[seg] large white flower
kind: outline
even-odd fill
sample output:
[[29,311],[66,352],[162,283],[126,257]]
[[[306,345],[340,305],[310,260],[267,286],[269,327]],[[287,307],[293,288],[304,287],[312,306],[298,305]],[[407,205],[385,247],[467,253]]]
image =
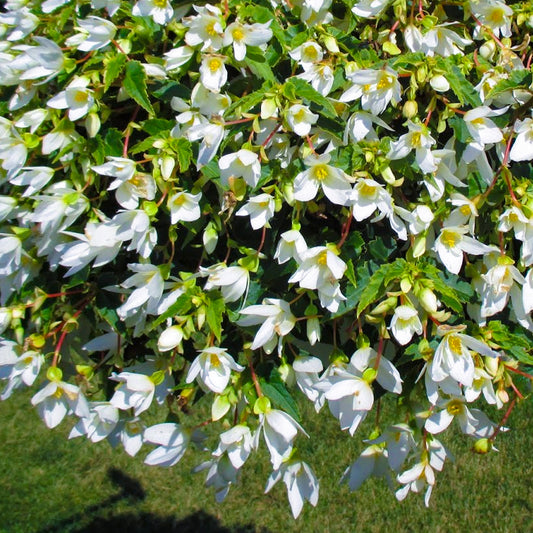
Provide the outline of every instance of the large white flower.
[[217,347],[212,347],[204,348],[192,363],[189,369],[186,379],[186,383],[191,383],[194,379],[198,378],[199,383],[204,387],[216,393],[222,393],[228,384],[231,376],[231,371],[242,372],[244,367],[235,362],[232,356],[228,354],[226,348]]
[[144,432],[144,441],[159,445],[156,449],[151,452],[145,459],[145,464],[151,465],[166,466],[170,467],[176,464],[183,456],[191,439],[191,435],[178,424],[172,423],[162,423],[147,428]]
[[416,309],[408,305],[402,305],[395,308],[393,316],[391,320],[390,327],[392,333],[397,341],[402,345],[408,345],[415,333],[421,335],[423,330],[422,325],[417,313]]
[[527,161],[533,159],[533,118],[527,118],[522,121],[518,121],[515,125],[515,131],[517,135],[509,155],[510,159],[514,161]]
[[228,75],[225,65],[227,58],[219,55],[204,55],[199,69],[200,75],[200,83],[206,88],[216,93],[219,93],[222,87],[227,81]]
[[87,88],[90,82],[89,78],[83,77],[78,77],[73,80],[66,88],[48,101],[46,106],[58,109],[68,109],[68,116],[71,121],[75,121],[81,118],[87,114],[94,103],[93,91]]
[[256,187],[261,175],[261,165],[257,154],[247,149],[240,149],[239,151],[222,156],[218,162],[221,173],[221,180],[222,184],[227,186],[232,180],[239,178],[243,178],[246,183],[252,187]]
[[308,107],[301,104],[294,104],[287,110],[286,119],[291,130],[298,135],[305,138],[310,132],[311,128],[317,121],[319,116],[311,112]]
[[199,203],[202,193],[192,194],[184,191],[180,191],[169,197],[168,204],[171,214],[171,224],[175,224],[180,221],[190,222],[199,219],[201,215]]
[[115,25],[110,21],[96,16],[89,16],[85,19],[77,19],[77,25],[81,32],[70,37],[65,43],[69,46],[77,46],[78,50],[86,52],[98,50],[108,45],[115,36],[117,29]]
[[265,192],[256,196],[250,197],[247,203],[236,212],[236,216],[250,216],[250,223],[253,229],[256,230],[265,227],[274,214],[275,206],[275,201],[273,197]]
[[246,24],[236,20],[225,29],[223,42],[224,46],[233,45],[234,57],[236,61],[243,61],[246,55],[246,46],[261,46],[266,44],[272,37],[272,31],[269,27],[272,21],[261,24],[260,23]]

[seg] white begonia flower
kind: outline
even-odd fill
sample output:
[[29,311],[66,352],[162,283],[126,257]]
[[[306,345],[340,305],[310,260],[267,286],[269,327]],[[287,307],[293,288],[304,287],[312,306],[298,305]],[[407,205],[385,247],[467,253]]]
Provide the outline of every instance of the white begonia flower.
[[308,249],[304,238],[298,230],[289,230],[280,235],[280,239],[274,257],[280,265],[294,258],[298,262],[300,262],[300,255]]
[[119,410],[109,402],[91,402],[89,405],[90,411],[88,417],[81,418],[71,431],[68,438],[71,439],[84,435],[94,443],[102,441],[110,435],[115,429],[119,421]]
[[282,463],[280,467],[272,472],[267,481],[265,493],[268,493],[281,478],[287,487],[288,498],[293,516],[296,519],[302,511],[304,502],[307,500],[311,505],[316,506],[318,502],[319,494],[319,482],[311,468],[305,462],[294,459],[290,459]]
[[493,387],[492,376],[484,369],[477,367],[475,369],[475,376],[471,387],[464,387],[464,395],[466,402],[470,403],[474,401],[483,393],[484,398],[487,403],[492,405],[496,405],[499,410],[503,406],[503,402],[495,392]]
[[23,53],[17,58],[12,66],[16,68],[17,59],[21,64],[23,72],[19,77],[20,81],[32,80],[36,80],[40,78],[46,78],[36,84],[39,85],[46,83],[59,74],[64,66],[65,58],[61,49],[56,43],[44,37],[34,36],[33,40],[40,44],[37,46],[32,46],[25,48]]
[[347,482],[352,492],[358,490],[361,486],[370,476],[381,477],[385,478],[390,486],[392,482],[389,471],[388,458],[388,453],[386,449],[379,445],[373,444],[364,449],[357,460],[345,470],[341,479],[341,483]]
[[346,299],[340,291],[340,286],[337,280],[342,279],[347,266],[334,252],[324,246],[309,248],[300,255],[300,263],[297,270],[289,279],[289,283],[294,283],[298,282],[301,287],[313,290],[318,290],[321,305],[332,312],[336,312],[341,301]]
[[32,196],[36,192],[40,191],[52,178],[55,172],[53,168],[47,167],[23,167],[20,172],[8,180],[14,185],[21,186],[27,186],[26,190],[23,192],[22,197]]
[[449,328],[439,327],[438,332],[443,338],[436,350],[430,367],[428,368],[429,376],[433,382],[439,383],[450,377],[461,384],[467,387],[471,387],[475,376],[475,368],[473,359],[470,350],[485,356],[494,358],[498,358],[499,354],[488,346],[483,342],[468,335],[461,333],[465,326],[461,327]]
[[513,308],[517,307],[517,301],[522,301],[522,291],[516,286],[515,282],[521,285],[525,284],[526,280],[514,265],[511,259],[505,256],[498,255],[486,273],[481,275],[483,284],[480,295],[482,300],[480,312],[482,317],[489,317],[502,311],[507,304],[510,296],[513,302]]
[[352,7],[352,12],[356,15],[363,18],[370,18],[378,16],[385,7],[389,4],[390,0],[361,0]]
[[362,110],[369,111],[374,115],[380,115],[386,108],[390,102],[397,104],[401,99],[401,86],[399,82],[397,73],[388,66],[380,70],[364,69],[353,72],[347,73],[347,76],[353,85],[341,95],[340,102],[350,102],[357,99],[361,99]]
[[[393,364],[386,358],[386,357],[380,356],[376,371],[376,380],[382,387],[388,391],[396,394],[400,394],[402,390],[402,380],[399,373]],[[352,355],[348,369],[352,367],[357,369],[363,375],[366,370],[370,368],[374,368],[378,359],[378,354],[373,348],[369,347],[359,349]]]
[[250,223],[253,229],[256,230],[265,227],[274,214],[275,208],[275,200],[270,194],[263,193],[256,196],[250,197],[247,203],[236,212],[236,216],[250,216]]
[[514,131],[517,135],[509,154],[509,158],[514,161],[528,161],[533,159],[533,118],[527,118],[522,121],[518,120],[515,125]]
[[451,193],[449,199],[450,203],[457,207],[450,214],[444,222],[444,226],[463,226],[468,224],[469,230],[473,236],[475,232],[475,220],[478,215],[478,212],[476,204],[460,193]]
[[323,365],[320,359],[315,356],[296,356],[292,365],[295,375],[296,383],[309,400],[313,402],[316,412],[319,412],[325,403],[325,395],[313,386],[319,381],[319,373],[323,371]]
[[414,123],[408,120],[408,126],[409,132],[401,136],[398,141],[392,142],[390,148],[387,158],[391,160],[395,160],[404,158],[414,149],[416,153],[416,161],[420,169],[425,173],[431,173],[437,170],[437,166],[430,148],[436,142],[430,134],[428,129],[425,125]]
[[256,46],[260,47],[268,42],[272,37],[272,31],[269,27],[272,21],[264,23],[245,24],[237,20],[229,25],[225,30],[224,34],[223,45],[226,46],[233,45],[234,57],[236,61],[243,61],[246,55],[246,46]]
[[21,268],[21,263],[23,252],[22,241],[18,237],[11,235],[7,235],[0,239],[0,248],[3,252],[0,256],[0,276],[7,276],[14,273],[16,271]]
[[223,139],[225,133],[224,126],[220,124],[203,123],[192,127],[187,131],[187,138],[191,141],[201,140],[200,146],[198,152],[197,165],[197,169],[199,169],[206,165],[214,158]]
[[140,0],[132,7],[132,15],[137,16],[146,17],[150,16],[155,22],[161,25],[166,25],[171,21],[174,15],[174,10],[169,0]]
[[221,181],[224,186],[227,186],[231,180],[238,178],[243,178],[246,183],[253,188],[256,187],[261,176],[261,165],[257,154],[247,149],[240,149],[239,151],[222,156],[219,160],[218,164],[221,171]]
[[231,429],[220,434],[220,441],[217,448],[213,453],[214,456],[219,457],[226,453],[229,460],[235,469],[240,469],[244,464],[248,458],[253,448],[253,438],[250,430],[248,426],[242,424],[232,427]]
[[416,493],[420,492],[428,485],[424,499],[425,505],[428,508],[432,490],[436,482],[434,470],[441,471],[444,465],[445,459],[451,455],[442,444],[437,439],[433,438],[426,441],[425,448],[420,455],[420,461],[397,477],[397,481],[405,486],[396,491],[395,495],[399,501],[403,501],[411,490]]
[[95,16],[89,16],[85,19],[78,19],[76,28],[81,30],[81,32],[70,37],[66,40],[66,46],[75,46],[79,51],[88,52],[98,50],[105,47],[113,40],[117,30],[116,26],[111,21]]
[[396,424],[387,427],[384,433],[375,439],[368,441],[371,444],[385,444],[386,446],[388,463],[391,469],[398,472],[411,452],[416,448],[416,443],[413,434],[413,430],[406,424]]
[[18,128],[30,128],[30,133],[35,133],[35,132],[45,120],[49,118],[50,111],[46,109],[38,108],[40,109],[34,109],[26,112],[13,124]]
[[308,168],[297,175],[294,180],[294,199],[305,202],[315,199],[319,189],[322,188],[324,195],[333,203],[339,205],[349,205],[352,193],[352,188],[348,176],[343,171],[328,164],[331,158],[330,154],[323,154],[321,155],[309,155],[304,159],[304,163]]
[[306,72],[314,63],[322,61],[324,53],[320,45],[313,41],[307,41],[289,52],[289,56],[300,64]]
[[114,430],[108,435],[107,439],[113,447],[121,443],[128,455],[135,456],[141,449],[143,442],[143,435],[145,428],[144,424],[137,416],[132,418],[119,420]]
[[312,113],[307,106],[300,104],[294,104],[287,110],[286,119],[289,127],[293,132],[302,137],[306,137],[310,132],[312,126],[317,122],[319,115]]
[[[496,0],[479,0],[477,1],[471,1],[470,5],[472,12],[482,25],[489,27],[496,37],[511,37],[512,33],[511,26],[513,12],[512,8],[508,6],[503,2]],[[473,35],[475,39],[482,38],[482,27],[476,26]]]
[[383,185],[369,178],[359,178],[356,182],[351,195],[351,204],[353,208],[353,217],[359,222],[373,215],[376,209],[381,213],[376,220],[380,219],[392,213],[392,198]]
[[163,352],[172,350],[180,344],[183,339],[183,331],[180,325],[174,325],[167,328],[163,331],[159,337],[158,342],[158,347],[159,351]]
[[200,75],[200,83],[206,88],[216,93],[219,93],[222,87],[227,81],[228,75],[225,65],[227,58],[219,55],[204,55],[199,69]]
[[0,196],[0,221],[7,220],[14,218],[16,212],[15,209],[17,205],[17,199],[10,196]]
[[150,314],[157,314],[157,308],[163,292],[164,286],[164,281],[160,269],[156,266],[149,264],[128,264],[128,269],[136,273],[124,281],[120,286],[127,289],[136,287],[125,302],[117,309],[117,313],[123,320],[137,311],[141,306],[145,306],[146,312]]
[[358,111],[351,115],[346,124],[343,140],[344,144],[348,144],[349,140],[351,140],[356,143],[364,139],[368,136],[369,140],[377,140],[378,137],[373,127],[374,123],[390,131],[394,131],[384,121],[368,112],[362,111]]
[[217,503],[222,503],[225,499],[232,485],[237,483],[239,471],[231,462],[227,455],[223,455],[204,462],[194,468],[192,472],[196,473],[204,470],[208,470],[205,483],[206,487],[213,487],[215,491],[215,498]]
[[[39,18],[31,12],[27,6],[22,6],[17,9],[9,9],[5,12],[0,14],[0,28],[2,28],[2,38],[5,38],[9,42],[15,42],[23,39],[31,33],[39,24]],[[3,32],[7,30],[4,34]]]
[[423,39],[424,48],[422,51],[428,56],[432,56],[436,54],[445,57],[457,54],[464,55],[463,48],[473,43],[470,39],[464,38],[448,27],[451,23],[436,25],[424,34]]
[[242,372],[244,367],[235,362],[232,356],[228,354],[226,348],[216,347],[205,347],[192,363],[190,367],[185,382],[190,383],[197,378],[201,386],[219,394],[223,392],[229,382],[232,370],[238,372]]
[[423,330],[422,325],[417,313],[416,309],[408,305],[400,305],[395,309],[390,325],[390,329],[396,340],[402,345],[406,345],[410,343],[412,338],[415,333],[421,335]]
[[437,201],[443,196],[445,189],[445,184],[449,183],[455,187],[466,187],[466,184],[459,180],[455,174],[457,167],[455,159],[456,155],[455,151],[450,148],[446,148],[441,150],[434,150],[432,153],[437,169],[430,175],[424,175],[424,183],[433,202]]
[[202,196],[201,192],[193,194],[183,191],[179,191],[168,198],[168,205],[171,215],[171,224],[175,224],[181,221],[186,222],[194,221],[200,218],[201,212],[199,202]]
[[205,269],[199,268],[203,276],[207,275],[208,279],[204,289],[207,291],[215,287],[220,287],[224,301],[228,303],[236,301],[247,293],[249,285],[249,270],[240,266],[233,266],[227,267],[224,265],[218,265],[213,269]]
[[149,361],[135,365],[129,368],[130,371],[122,372],[118,374],[113,373],[110,379],[119,383],[110,402],[114,407],[123,410],[134,409],[134,415],[137,416],[149,408],[154,398],[160,406],[165,400],[171,389],[174,385],[174,380],[167,370],[163,369],[159,369],[157,364],[153,361]]
[[460,271],[464,260],[464,253],[475,255],[482,255],[494,252],[494,247],[488,246],[466,235],[468,227],[456,227],[448,226],[442,228],[440,233],[434,244],[434,249],[442,262],[449,272],[457,275]]
[[523,308],[526,313],[530,313],[533,309],[533,269],[530,269],[526,275],[524,281],[522,292],[523,296]]
[[187,45],[194,47],[202,44],[202,51],[210,50],[216,51],[223,47],[224,33],[224,20],[221,12],[219,8],[210,4],[203,6],[199,6],[193,5],[194,10],[199,14],[182,19],[182,24],[189,28],[184,38]]
[[89,417],[89,406],[87,401],[77,386],[58,380],[49,382],[31,398],[32,405],[37,407],[39,415],[43,420],[48,428],[52,429],[60,423],[70,409],[79,417]]
[[260,424],[254,436],[254,449],[258,446],[261,432],[263,435],[268,449],[270,453],[272,463],[274,470],[278,470],[283,462],[291,456],[293,449],[293,442],[299,431],[309,437],[305,431],[296,420],[286,413],[280,410],[274,409],[269,407],[265,413],[259,414]]
[[126,209],[135,209],[138,205],[139,198],[143,198],[149,200],[153,200],[156,192],[156,186],[154,178],[151,175],[143,173],[138,173],[136,169],[136,164],[133,160],[121,157],[108,156],[105,164],[90,167],[98,174],[117,178],[108,186],[108,190],[116,190],[115,195],[118,203]]
[[162,423],[144,429],[143,441],[159,445],[156,449],[149,453],[145,459],[144,463],[153,466],[173,466],[178,463],[183,456],[188,446],[191,439],[189,432],[183,429],[181,425],[173,423]]
[[190,46],[185,45],[173,49],[165,53],[164,52],[165,62],[165,70],[168,72],[175,70],[186,64],[193,56],[195,52]]
[[73,122],[83,117],[87,114],[94,103],[93,91],[87,88],[90,82],[89,78],[83,77],[78,77],[73,80],[66,88],[48,101],[46,106],[58,109],[68,109],[68,118]]
[[331,91],[334,81],[334,72],[330,65],[324,64],[313,64],[306,69],[303,73],[297,75],[296,77],[306,80],[315,90],[324,96],[327,96]]
[[507,111],[507,107],[497,110],[493,110],[486,106],[481,106],[474,109],[467,111],[463,117],[466,126],[472,138],[464,152],[463,157],[464,161],[468,163],[474,161],[485,149],[485,145],[491,145],[499,142],[503,140],[503,133],[493,121],[487,117],[492,117],[501,115]]
[[[281,347],[282,337],[286,336],[294,327],[296,323],[296,319],[292,313],[288,302],[279,299],[265,298],[261,305],[253,305],[240,310],[240,314],[245,315],[245,317],[239,319],[237,323],[242,326],[261,325],[254,338],[251,349],[254,350],[264,347],[266,353],[271,353],[278,343],[278,353],[281,354]],[[276,343],[278,336],[280,340]]]
[[458,420],[462,433],[479,438],[486,438],[492,435],[496,427],[494,423],[489,420],[485,413],[477,409],[468,409],[465,398],[461,397],[453,397],[449,399],[440,399],[436,406],[439,410],[432,413],[425,423],[425,429],[432,434],[438,434],[448,428],[455,417]]
[[5,376],[9,381],[0,398],[0,400],[4,400],[10,397],[13,391],[23,385],[30,386],[34,383],[39,373],[44,360],[43,355],[32,350],[26,351],[16,358],[16,353],[13,349],[16,345],[7,344],[9,341],[4,341],[0,347],[0,367],[4,366],[6,367],[0,374],[0,379]]

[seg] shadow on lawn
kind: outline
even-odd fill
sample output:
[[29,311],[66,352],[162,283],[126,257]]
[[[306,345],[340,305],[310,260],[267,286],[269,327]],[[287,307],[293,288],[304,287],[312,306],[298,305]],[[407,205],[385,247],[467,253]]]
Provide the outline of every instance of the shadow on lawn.
[[[107,472],[111,482],[121,488],[120,492],[95,505],[90,506],[82,511],[42,529],[37,533],[62,533],[67,531],[71,533],[194,533],[200,532],[205,533],[270,533],[264,528],[258,529],[252,525],[237,526],[236,528],[229,529],[223,526],[217,518],[202,511],[198,511],[186,517],[179,519],[173,516],[161,516],[151,513],[140,513],[128,512],[112,516],[108,516],[117,502],[124,500],[134,504],[145,499],[146,494],[141,484],[135,479],[128,476],[118,469],[110,468]],[[95,515],[91,521],[87,524],[87,516]],[[81,523],[85,525],[76,525]]]

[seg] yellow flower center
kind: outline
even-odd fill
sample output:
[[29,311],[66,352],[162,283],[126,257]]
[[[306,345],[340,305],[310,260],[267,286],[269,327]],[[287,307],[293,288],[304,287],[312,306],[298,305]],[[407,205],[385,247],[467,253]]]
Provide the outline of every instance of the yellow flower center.
[[504,10],[500,7],[494,7],[489,13],[487,17],[487,20],[495,24],[500,24],[504,21],[505,17],[505,15]]
[[62,397],[63,393],[63,389],[62,389],[58,387],[54,393],[53,396],[54,396],[59,399],[60,398]]
[[[211,36],[213,36],[217,35],[217,31],[215,30],[215,26],[216,22],[214,21],[212,21],[208,23],[206,27],[206,33]],[[163,0],[159,0],[161,1]]]
[[394,81],[392,77],[389,75],[386,74],[382,75],[377,85],[377,89],[380,90],[386,89],[391,87]]
[[453,400],[448,403],[447,407],[447,411],[453,416],[455,416],[459,414],[463,411],[464,407],[462,403],[458,400]]
[[153,0],[153,3],[156,7],[161,8],[165,8],[167,5],[167,0]]
[[304,49],[304,54],[308,60],[315,61],[317,60],[318,54],[316,49],[312,46],[309,46]]
[[328,176],[329,172],[328,171],[327,165],[322,164],[320,165],[316,165],[314,168],[314,174],[316,179],[320,181],[321,181],[325,180]]
[[465,216],[467,216],[471,214],[471,209],[469,205],[467,204],[466,204],[460,207],[460,209],[461,214],[462,214]]
[[317,261],[318,265],[324,266],[327,265],[327,250],[323,250],[318,256]]
[[235,28],[232,32],[233,39],[236,41],[240,41],[244,39],[245,35],[241,28]]
[[454,335],[448,337],[448,346],[450,347],[451,351],[457,355],[461,355],[463,351],[463,348],[462,343],[460,338]]
[[185,204],[186,200],[186,198],[184,194],[182,194],[173,200],[173,204],[178,207],[180,207]]
[[217,368],[221,366],[221,364],[220,360],[216,354],[210,354],[210,365],[215,368]]
[[87,102],[89,96],[87,92],[83,91],[76,91],[75,95],[74,96],[74,101],[77,103],[82,104]]
[[478,117],[480,118],[473,119],[471,122],[472,125],[478,126],[478,127],[483,125],[485,122],[485,121],[484,117]]
[[412,135],[411,139],[411,143],[413,147],[420,147],[421,145],[421,132],[414,132]]
[[213,73],[214,73],[220,69],[222,65],[222,63],[219,59],[215,58],[213,58],[209,60],[208,64],[209,70]]
[[363,182],[359,188],[359,192],[361,196],[370,197],[371,197],[375,196],[376,192],[376,186]]
[[457,243],[460,239],[460,235],[458,233],[448,230],[444,230],[441,235],[441,242],[445,245],[451,248],[455,247]]

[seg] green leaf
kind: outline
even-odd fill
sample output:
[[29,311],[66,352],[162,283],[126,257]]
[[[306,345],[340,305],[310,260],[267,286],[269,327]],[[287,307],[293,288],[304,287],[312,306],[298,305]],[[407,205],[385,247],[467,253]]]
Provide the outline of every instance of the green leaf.
[[504,92],[522,87],[529,87],[532,80],[532,75],[530,71],[523,69],[517,69],[519,70],[514,70],[510,73],[508,78],[499,82],[491,89],[487,95],[487,98],[492,98]]
[[189,168],[193,155],[191,144],[188,140],[182,137],[176,140],[172,145],[175,151],[177,158],[179,166],[180,172],[183,173]]
[[293,88],[294,93],[298,98],[302,98],[318,105],[321,113],[332,118],[337,118],[337,113],[332,103],[325,97],[317,91],[303,79],[293,77],[286,82],[286,84]]
[[297,404],[288,391],[284,383],[281,379],[277,370],[275,368],[271,374],[268,383],[264,378],[260,378],[259,382],[262,393],[269,398],[274,406],[287,413],[297,421],[300,422],[301,419]]
[[222,330],[222,323],[225,306],[224,301],[221,295],[217,293],[208,293],[209,302],[206,306],[206,319],[209,327],[216,338],[220,343]]
[[108,60],[104,60],[105,69],[104,70],[104,92],[106,92],[114,81],[121,73],[125,65],[126,61],[126,54],[119,53]]
[[132,99],[149,113],[153,115],[156,114],[148,98],[146,80],[146,74],[140,62],[138,61],[131,61],[127,63],[125,70],[125,77],[123,81],[123,86],[126,92]]
[[260,90],[259,89],[242,98],[238,99],[225,110],[224,115],[229,117],[235,110],[239,108],[241,112],[246,112],[248,111],[263,101],[265,97],[265,93],[271,88],[271,83],[264,83]]
[[459,100],[461,104],[468,104],[474,108],[481,106],[482,104],[479,94],[465,76],[457,65],[451,64],[451,61],[448,57],[445,63],[446,77],[452,90]]
[[183,294],[178,298],[174,304],[173,304],[150,325],[152,330],[161,324],[165,322],[168,318],[172,318],[172,317],[186,314],[192,306],[192,302],[190,296],[187,294]]
[[382,293],[384,289],[385,279],[388,273],[390,266],[389,264],[384,264],[375,272],[373,274],[363,290],[357,308],[357,316],[360,316],[363,310],[367,308],[372,303],[382,296]]
[[109,128],[105,136],[105,147],[106,155],[120,157],[123,153],[123,133],[115,128]]
[[247,57],[244,63],[252,72],[252,73],[260,78],[273,83],[277,83],[278,81],[275,76],[269,64],[263,58],[263,62],[255,61]]
[[153,118],[142,122],[142,130],[151,135],[156,135],[162,132],[166,132],[170,130],[175,126],[176,122],[173,120],[169,120],[157,118]]

